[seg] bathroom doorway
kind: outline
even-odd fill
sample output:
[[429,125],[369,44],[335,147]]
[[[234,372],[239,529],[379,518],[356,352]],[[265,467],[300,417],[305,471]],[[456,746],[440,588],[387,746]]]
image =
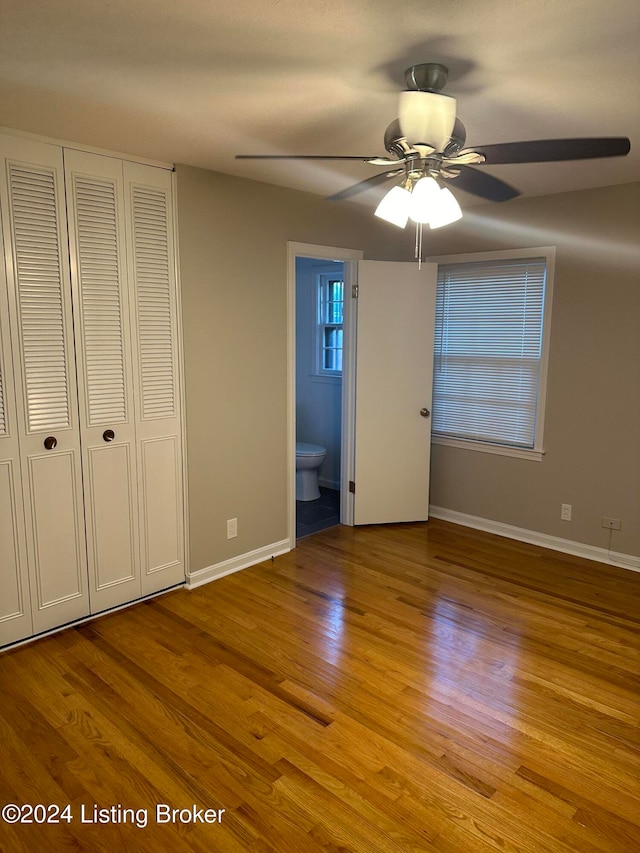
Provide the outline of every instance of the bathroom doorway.
[[[290,537],[294,540],[344,521],[349,504],[348,481],[345,474],[350,455],[344,441],[345,403],[345,369],[348,365],[350,341],[349,329],[351,284],[354,274],[353,265],[362,255],[360,251],[301,244],[289,244],[289,312],[295,323],[289,337],[290,365],[294,365],[289,387],[290,415],[289,421],[290,443],[294,456],[291,462],[292,500],[290,508]],[[313,466],[313,460],[301,457],[303,453],[314,454],[317,461],[324,450],[321,465],[312,475],[296,471],[296,467]],[[316,492],[308,490],[309,480],[317,477]]]
[[296,257],[344,262],[342,394],[341,405],[340,524],[349,525],[427,521],[429,516],[430,418],[433,377],[433,345],[438,264],[383,261],[362,259],[361,251],[288,242],[287,303],[287,341],[288,375],[287,390],[288,506],[288,542],[295,548],[296,534]]
[[296,471],[296,538],[301,538],[340,523],[341,405],[342,401],[344,266],[342,261],[322,258],[296,257],[296,469],[307,465],[305,472]]

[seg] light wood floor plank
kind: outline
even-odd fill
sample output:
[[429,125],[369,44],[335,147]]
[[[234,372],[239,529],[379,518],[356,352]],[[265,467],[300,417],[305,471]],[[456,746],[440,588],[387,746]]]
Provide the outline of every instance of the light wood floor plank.
[[[639,853],[640,841],[640,575],[434,520],[427,523],[357,528],[336,527],[301,541],[295,551],[190,592],[179,590],[0,655],[0,795],[5,803],[70,805],[73,821],[55,825],[0,825],[0,851],[149,851],[239,853],[365,853]],[[225,809],[215,825],[178,817],[168,824],[156,821],[157,803],[179,810]],[[94,807],[137,810],[148,818],[144,828],[128,820],[91,823],[79,820]]]

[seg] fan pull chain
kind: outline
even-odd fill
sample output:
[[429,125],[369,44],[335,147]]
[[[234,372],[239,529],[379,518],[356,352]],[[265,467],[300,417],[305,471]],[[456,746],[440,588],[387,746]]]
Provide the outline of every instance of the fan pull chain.
[[423,251],[423,223],[416,223],[416,228],[415,251],[414,257],[418,260],[418,269],[421,270]]

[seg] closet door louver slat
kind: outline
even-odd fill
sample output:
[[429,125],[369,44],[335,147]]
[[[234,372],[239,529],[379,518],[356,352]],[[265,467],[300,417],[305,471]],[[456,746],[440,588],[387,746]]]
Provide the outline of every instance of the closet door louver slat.
[[140,363],[139,367],[142,398],[142,418],[147,419],[173,417],[176,413],[175,384],[175,346],[173,329],[167,205],[168,201],[166,193],[153,188],[134,185],[132,189],[133,215],[133,233],[137,295]]
[[74,191],[77,227],[78,276],[81,294],[84,356],[86,376],[88,425],[92,426],[102,422],[121,423],[127,419],[120,285],[120,260],[117,233],[115,187],[111,181],[100,181],[95,178],[75,177]]
[[13,223],[14,257],[23,351],[23,366],[28,430],[34,432],[44,429],[68,428],[71,424],[69,405],[67,341],[65,336],[58,220],[56,204],[55,174],[53,170],[28,168],[11,163],[9,170],[9,192]]
[[4,385],[2,373],[3,369],[2,363],[0,361],[0,436],[5,436],[7,432],[6,427],[5,405],[4,398],[5,398]]

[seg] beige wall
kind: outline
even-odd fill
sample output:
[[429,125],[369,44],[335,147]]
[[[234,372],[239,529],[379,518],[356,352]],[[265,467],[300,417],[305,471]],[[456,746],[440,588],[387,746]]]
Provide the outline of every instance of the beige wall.
[[[640,185],[629,185],[473,207],[460,224],[428,235],[430,254],[545,245],[557,245],[544,460],[537,462],[437,446],[433,447],[431,499],[438,506],[606,549],[610,534],[599,526],[602,515],[622,518],[622,530],[613,534],[611,549],[622,554],[640,555],[640,294],[638,242],[640,231]],[[187,167],[178,167],[178,204],[184,335],[192,572],[287,538],[286,389],[286,240],[364,249],[366,258],[411,260],[412,237],[374,219],[368,206],[330,204],[314,196]],[[238,517],[238,539],[226,540],[226,518]],[[560,522],[560,503],[573,505],[573,522]]]
[[[286,301],[288,240],[364,250],[366,257],[382,259],[406,256],[407,246],[394,247],[395,230],[373,219],[369,208],[350,204],[331,204],[316,196],[179,165],[177,170],[179,241],[183,313],[189,498],[190,570],[196,571],[287,538],[287,463],[286,452],[287,330]],[[226,519],[238,517],[238,539],[226,540]]]
[[[612,533],[611,550],[628,555],[640,555],[640,183],[536,198],[519,199],[504,205],[473,207],[459,225],[431,236],[430,253],[468,252],[513,247],[557,245],[543,462],[536,462],[434,445],[432,459],[431,502],[441,507],[602,548],[609,547],[609,532],[601,528],[601,516],[621,518],[622,531]],[[560,503],[573,504],[573,521],[560,521]]]

